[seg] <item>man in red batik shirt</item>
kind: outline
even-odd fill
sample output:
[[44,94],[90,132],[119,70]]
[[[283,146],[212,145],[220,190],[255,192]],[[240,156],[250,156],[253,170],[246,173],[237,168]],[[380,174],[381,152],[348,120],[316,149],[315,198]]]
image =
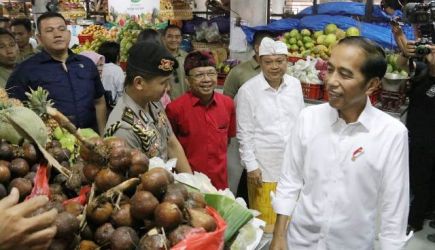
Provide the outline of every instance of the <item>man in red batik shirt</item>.
[[184,69],[187,77],[185,77],[191,90],[169,104],[166,109],[167,116],[171,123],[174,132],[184,149],[192,170],[204,173],[210,178],[213,185],[219,189],[224,189],[228,187],[227,164],[227,145],[230,138],[236,136],[235,107],[232,99],[219,93],[214,92],[217,82],[217,75],[214,58],[210,52],[202,51],[195,51],[187,54],[184,64]]

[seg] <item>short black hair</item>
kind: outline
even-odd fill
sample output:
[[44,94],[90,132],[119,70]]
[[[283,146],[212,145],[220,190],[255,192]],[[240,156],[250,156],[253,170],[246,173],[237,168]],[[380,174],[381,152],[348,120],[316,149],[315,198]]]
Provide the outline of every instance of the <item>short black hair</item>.
[[137,40],[137,42],[154,42],[160,44],[161,44],[161,40],[160,33],[157,31],[153,29],[149,28],[145,29],[143,29],[139,34]]
[[14,41],[16,40],[14,35],[8,30],[3,28],[0,28],[0,36],[3,35],[7,35],[11,37]]
[[32,30],[32,25],[30,20],[26,18],[19,18],[12,20],[12,21],[10,25],[11,27],[13,26],[17,26],[21,25],[24,26],[25,29],[29,32],[33,31]]
[[366,56],[365,61],[362,66],[361,71],[364,76],[366,81],[370,80],[377,77],[382,80],[386,72],[387,66],[387,62],[384,50],[376,43],[366,38],[358,36],[353,37],[348,37],[344,38],[338,42],[338,45],[348,45],[357,47],[363,50]]
[[138,70],[126,68],[126,75],[124,83],[124,88],[133,84],[134,78],[138,76],[142,77],[145,81],[150,81],[155,78],[161,76],[160,74],[154,74],[147,72],[140,71]]
[[117,63],[120,52],[120,47],[119,43],[111,41],[105,41],[107,42],[103,42],[99,48],[97,53],[103,55],[105,58],[105,63]]
[[400,0],[382,0],[381,2],[381,6],[383,9],[387,7],[389,7],[395,10],[401,10],[402,8],[402,6],[400,2],[398,1]]
[[163,36],[164,36],[166,35],[168,30],[171,29],[176,29],[180,31],[181,34],[182,32],[181,28],[175,25],[171,24],[169,24],[163,31]]
[[38,17],[37,22],[37,27],[38,33],[41,33],[40,25],[42,20],[53,18],[60,18],[64,20],[64,21],[66,25],[66,21],[64,17],[60,14],[56,12],[45,12],[40,16]]
[[268,37],[273,39],[274,37],[273,33],[268,31],[256,31],[253,37],[253,45],[260,45],[263,38]]

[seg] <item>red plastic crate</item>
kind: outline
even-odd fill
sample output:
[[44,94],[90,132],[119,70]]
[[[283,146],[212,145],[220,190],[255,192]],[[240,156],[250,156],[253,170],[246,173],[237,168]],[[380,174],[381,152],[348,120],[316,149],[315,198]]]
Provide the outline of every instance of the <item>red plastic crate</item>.
[[323,93],[323,100],[328,101],[329,101],[329,97],[327,88],[325,88],[327,87],[323,85],[322,87]]
[[80,46],[81,45],[82,45],[86,43],[86,41],[89,41],[90,44],[94,39],[93,40],[93,36],[92,34],[88,35],[83,35],[79,34],[78,37]]
[[125,61],[120,61],[119,64],[123,71],[125,72],[127,68],[127,62]]
[[303,93],[304,98],[317,100],[322,98],[323,95],[322,86],[321,84],[316,84],[302,83],[302,87]]
[[227,76],[227,74],[222,73],[218,73],[217,84],[219,86],[223,86]]
[[288,62],[290,62],[294,64],[295,63],[300,60],[305,60],[303,58],[299,57],[289,56],[288,58]]

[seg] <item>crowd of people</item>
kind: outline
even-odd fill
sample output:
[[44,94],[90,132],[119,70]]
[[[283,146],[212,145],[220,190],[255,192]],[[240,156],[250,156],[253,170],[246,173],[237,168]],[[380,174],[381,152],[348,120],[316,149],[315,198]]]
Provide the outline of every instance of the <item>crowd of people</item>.
[[[376,43],[361,37],[343,38],[331,51],[325,83],[330,102],[305,108],[300,81],[287,74],[287,46],[267,32],[256,32],[253,46],[255,54],[252,59],[235,67],[225,81],[223,94],[216,92],[217,78],[216,61],[209,51],[186,52],[180,49],[181,29],[171,24],[161,33],[150,29],[143,30],[130,50],[125,74],[119,66],[119,43],[104,42],[97,52],[74,53],[68,48],[71,36],[63,15],[47,11],[37,19],[38,49],[28,42],[33,33],[26,20],[14,20],[7,28],[0,28],[0,87],[4,87],[11,97],[26,100],[25,92],[40,86],[48,90],[55,107],[68,117],[77,127],[92,128],[103,136],[117,136],[125,139],[131,147],[139,148],[150,158],[177,159],[175,171],[190,173],[197,171],[207,175],[216,188],[225,189],[232,183],[252,208],[261,212],[260,218],[266,222],[265,232],[273,235],[271,249],[373,249],[375,238],[379,239],[381,249],[402,250],[414,232],[422,229],[424,220],[435,208],[435,133],[435,77],[435,45],[427,57],[415,63],[416,77],[412,79],[408,93],[410,100],[406,127],[398,120],[372,106],[368,96],[378,89],[387,67],[385,52]],[[2,249],[22,248],[46,249],[57,228],[51,226],[56,214],[55,210],[31,217],[27,216],[46,203],[47,198],[37,197],[18,204],[17,190],[12,190],[9,196],[0,201],[0,245]],[[405,69],[413,68],[407,59],[415,57],[415,43],[405,39],[399,28],[393,27],[397,43],[402,51],[401,66]],[[237,148],[236,159],[230,162],[227,155]],[[428,239],[435,242],[435,235],[429,235]],[[379,216],[380,226],[375,222]]]

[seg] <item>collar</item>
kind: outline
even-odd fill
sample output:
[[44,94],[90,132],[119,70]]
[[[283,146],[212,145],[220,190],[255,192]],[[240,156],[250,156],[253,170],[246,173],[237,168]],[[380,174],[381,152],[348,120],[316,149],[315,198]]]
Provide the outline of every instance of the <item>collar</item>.
[[[376,121],[375,122],[376,117],[375,119],[376,114],[374,113],[374,109],[375,109],[372,105],[370,100],[368,96],[367,99],[366,105],[358,118],[356,122],[352,123],[354,124],[358,123],[365,127],[368,130],[372,129]],[[338,114],[338,110],[337,110],[329,105],[329,115],[328,113],[329,124],[332,126],[338,122],[341,119]]]
[[11,73],[14,69],[13,68],[9,68],[5,67],[2,65],[0,65],[0,72],[4,72]]
[[[40,61],[42,63],[54,61],[58,62],[58,61],[53,59],[51,56],[46,50],[42,49],[39,55]],[[78,62],[79,58],[78,55],[72,52],[72,50],[68,49],[68,57],[66,61],[77,60]]]
[[285,73],[282,79],[282,83],[277,90],[271,87],[265,78],[263,72],[262,72],[258,75],[260,75],[260,80],[261,78],[260,84],[260,88],[263,90],[270,90],[279,91],[288,85],[288,82],[286,80],[286,75]]
[[[201,102],[200,98],[199,98],[196,96],[190,91],[187,92],[190,98],[192,106],[198,106],[196,105],[205,106]],[[217,100],[216,99],[216,94],[214,93],[211,101],[208,106],[210,106],[216,104]]]
[[161,102],[150,102],[148,103],[148,107],[149,111],[148,112],[146,111],[140,106],[124,91],[122,98],[124,105],[129,108],[139,117],[147,123],[149,122],[144,116],[148,113],[149,113],[154,121],[156,121],[155,117],[158,117],[159,111],[164,110],[160,103]]
[[257,70],[260,66],[256,60],[255,61],[255,56],[248,61],[251,67],[256,70],[256,68]]
[[123,99],[123,101],[126,107],[128,107],[133,110],[134,113],[138,116],[139,116],[140,112],[145,112],[142,107],[137,104],[126,92],[125,90],[124,93],[122,97]]
[[183,57],[187,55],[187,52],[183,51],[182,49],[178,49],[176,55],[173,57],[177,57],[175,58],[179,57]]
[[31,44],[29,42],[24,49],[21,51],[20,49],[20,52],[24,52],[25,53],[29,52],[33,52],[35,51]]

